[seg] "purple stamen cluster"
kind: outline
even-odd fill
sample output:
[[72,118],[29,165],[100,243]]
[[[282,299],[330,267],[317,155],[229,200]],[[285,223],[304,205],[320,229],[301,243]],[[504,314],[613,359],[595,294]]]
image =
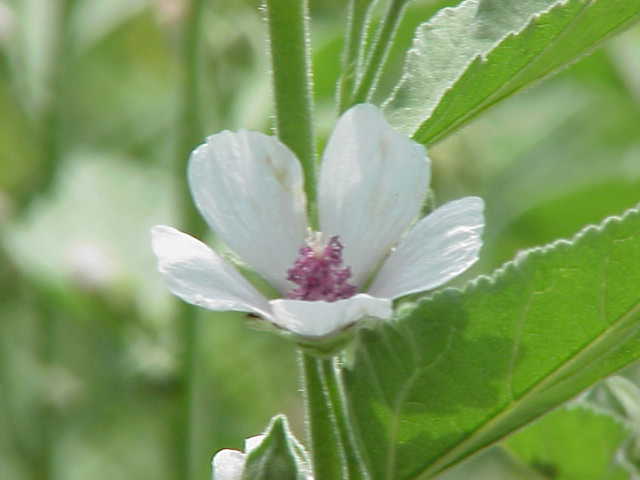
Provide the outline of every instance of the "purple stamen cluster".
[[287,298],[312,301],[321,300],[332,302],[337,300],[349,298],[355,294],[357,289],[354,285],[347,283],[352,274],[350,268],[342,266],[342,253],[343,247],[338,236],[334,236],[322,247],[306,245],[300,248],[298,257],[295,262],[293,267],[288,270],[288,279],[298,286],[288,293]]

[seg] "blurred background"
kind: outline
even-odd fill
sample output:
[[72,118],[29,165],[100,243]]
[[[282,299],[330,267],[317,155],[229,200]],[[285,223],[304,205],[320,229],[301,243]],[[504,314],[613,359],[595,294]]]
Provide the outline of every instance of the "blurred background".
[[[180,226],[203,238],[212,240],[190,208],[183,175],[187,154],[206,135],[222,129],[245,128],[271,132],[273,115],[264,25],[258,0],[61,0],[0,0],[0,480],[143,478],[187,480],[208,478],[212,453],[223,447],[241,447],[245,437],[260,433],[275,412],[287,413],[297,434],[302,437],[302,408],[293,346],[275,336],[247,328],[241,315],[190,311],[177,303],[162,286],[149,245],[149,227],[158,223]],[[466,277],[489,272],[520,250],[574,234],[585,225],[632,207],[640,201],[640,29],[634,28],[555,77],[499,105],[463,130],[430,149],[437,203],[474,193],[487,201],[487,229],[482,260]],[[344,0],[311,1],[317,126],[322,145],[336,118],[334,95],[340,68],[346,9]],[[440,8],[460,1],[415,0],[405,18],[380,91],[380,101],[396,81],[414,29]]]

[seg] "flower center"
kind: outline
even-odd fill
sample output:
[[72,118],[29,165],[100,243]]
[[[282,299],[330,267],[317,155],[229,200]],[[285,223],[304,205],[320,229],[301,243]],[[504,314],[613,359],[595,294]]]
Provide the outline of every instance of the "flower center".
[[311,301],[320,300],[332,302],[337,300],[349,298],[356,293],[357,287],[347,282],[351,276],[350,267],[343,267],[342,251],[343,247],[338,236],[333,236],[326,243],[321,232],[315,232],[310,235],[305,246],[301,247],[297,258],[292,268],[287,271],[287,278],[298,286],[289,292],[286,298]]

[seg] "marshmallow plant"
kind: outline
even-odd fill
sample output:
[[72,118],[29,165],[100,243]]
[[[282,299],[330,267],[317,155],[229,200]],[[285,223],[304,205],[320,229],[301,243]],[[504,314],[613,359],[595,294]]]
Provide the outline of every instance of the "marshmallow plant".
[[[368,35],[377,20],[369,1],[352,0],[337,99],[338,119],[321,158],[317,160],[313,121],[309,21],[306,0],[266,0],[264,10],[268,25],[275,108],[275,135],[242,130],[214,133],[191,154],[187,174],[193,200],[227,253],[219,253],[196,238],[166,225],[152,229],[152,245],[168,289],[183,300],[208,310],[246,312],[254,321],[288,338],[301,348],[300,361],[306,413],[306,447],[295,441],[282,416],[275,417],[265,435],[248,441],[244,452],[223,450],[213,460],[214,479],[401,480],[436,477],[502,440],[640,356],[640,277],[640,211],[633,209],[580,232],[573,238],[522,253],[492,274],[434,292],[473,265],[481,255],[485,210],[482,198],[467,195],[434,208],[425,202],[432,174],[426,147],[448,136],[494,103],[575,61],[602,40],[640,17],[640,3],[635,0],[493,0],[466,0],[433,16],[418,28],[402,77],[383,102],[387,59],[408,0],[390,0],[374,35]],[[516,478],[536,478],[537,447],[528,441],[509,443],[509,462],[521,461]],[[553,470],[572,478],[588,477],[572,469],[588,460],[606,470],[619,460],[584,450],[578,463],[554,458]],[[512,478],[502,470],[491,478]],[[582,449],[593,448],[593,442],[583,442]]]

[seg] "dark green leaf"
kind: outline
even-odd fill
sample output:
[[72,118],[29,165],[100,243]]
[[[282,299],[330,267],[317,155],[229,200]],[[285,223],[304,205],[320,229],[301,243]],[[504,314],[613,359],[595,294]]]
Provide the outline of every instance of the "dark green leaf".
[[352,412],[372,478],[391,480],[433,476],[497,441],[571,398],[589,386],[640,357],[640,290],[628,286],[640,284],[640,211],[632,209],[622,217],[612,217],[599,227],[588,227],[572,241],[558,241],[546,247],[532,250],[506,265],[489,278],[481,277],[463,291],[448,289],[418,303],[401,309],[398,320],[375,331],[363,331],[353,364],[345,376]]

